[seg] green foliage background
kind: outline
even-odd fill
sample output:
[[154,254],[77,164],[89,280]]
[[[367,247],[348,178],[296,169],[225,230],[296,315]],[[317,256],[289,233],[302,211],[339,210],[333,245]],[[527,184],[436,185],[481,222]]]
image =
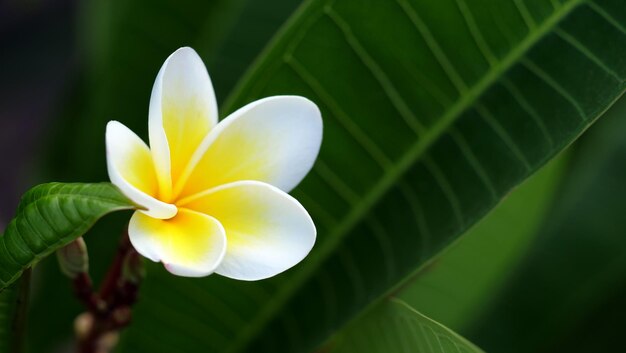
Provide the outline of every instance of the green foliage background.
[[[199,280],[172,277],[158,265],[150,265],[132,326],[124,332],[118,352],[271,352],[354,351],[356,346],[397,352],[428,346],[431,351],[479,350],[444,327],[432,337],[453,340],[457,345],[423,346],[430,338],[411,340],[411,328],[440,327],[436,320],[488,351],[599,351],[617,347],[624,316],[626,226],[620,213],[624,208],[626,102],[620,100],[590,132],[542,170],[542,166],[568,146],[623,94],[626,84],[626,9],[620,0],[518,0],[497,2],[479,0],[411,1],[219,1],[82,1],[78,40],[84,67],[65,101],[49,141],[50,151],[41,161],[41,180],[106,181],[103,138],[106,121],[116,118],[146,138],[148,100],[154,78],[165,57],[184,44],[194,47],[206,62],[216,87],[222,117],[251,100],[274,94],[301,94],[321,105],[326,132],[320,158],[311,174],[294,193],[314,216],[320,237],[312,255],[296,268],[269,281],[245,283],[214,276]],[[47,258],[35,269],[27,339],[30,352],[49,351],[69,345],[73,318],[81,311],[53,259]],[[120,213],[104,218],[87,236],[95,281],[102,277],[129,213]],[[396,329],[383,331],[376,338],[376,326],[388,319]],[[411,316],[397,306],[409,305]]]

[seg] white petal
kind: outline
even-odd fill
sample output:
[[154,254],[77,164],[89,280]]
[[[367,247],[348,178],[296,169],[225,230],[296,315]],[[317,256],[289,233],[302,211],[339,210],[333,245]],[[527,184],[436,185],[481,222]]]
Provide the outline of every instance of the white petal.
[[171,190],[196,149],[217,122],[218,116],[216,100],[212,84],[207,71],[200,57],[192,48],[185,47],[177,50],[167,58],[159,72],[154,84],[150,101],[149,118],[149,126],[150,144],[155,162],[159,184],[165,198],[171,198]]
[[313,247],[316,237],[316,229],[310,216],[297,200],[275,187],[262,182],[252,181],[241,181],[220,186],[189,199],[184,207],[213,216],[224,226],[228,243],[226,255],[215,273],[239,280],[258,280],[274,276],[290,268],[302,260]]
[[144,142],[128,128],[116,121],[111,121],[107,124],[106,133],[106,144],[108,173],[111,182],[119,188],[124,195],[137,204],[145,208],[145,213],[156,218],[171,218],[178,212],[176,206],[162,202],[155,198],[159,192],[150,151]]
[[196,167],[190,173],[180,193],[181,197],[189,196],[219,185],[240,180],[254,180],[266,182],[288,192],[298,184],[310,170],[319,152],[322,136],[322,122],[320,112],[314,103],[305,98],[296,96],[275,96],[256,101],[238,110],[222,121],[211,131],[194,156],[191,165]]
[[177,275],[189,277],[202,277],[213,273],[224,257],[226,249],[226,239],[224,229],[220,223],[213,217],[187,209],[180,209],[175,217],[165,220],[155,219],[138,212],[132,216],[129,226],[129,237],[132,244],[139,253],[155,262],[161,261],[169,272]]

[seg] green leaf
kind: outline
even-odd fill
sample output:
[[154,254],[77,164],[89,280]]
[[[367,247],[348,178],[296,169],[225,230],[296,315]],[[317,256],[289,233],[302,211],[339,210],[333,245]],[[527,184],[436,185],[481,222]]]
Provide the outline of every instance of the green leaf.
[[597,352],[620,351],[623,343],[624,319],[626,315],[626,244],[624,211],[626,207],[626,101],[624,96],[577,144],[570,169],[552,210],[548,215],[536,240],[521,266],[512,273],[503,291],[492,300],[487,312],[477,318],[477,322],[468,332],[474,340],[490,351],[525,352]]
[[38,261],[82,235],[101,217],[111,212],[121,210],[135,208],[111,183],[87,184],[78,184],[49,183],[37,186],[27,192],[22,198],[15,217],[9,224],[4,234],[0,239],[0,292],[18,279],[23,271],[31,267]]
[[[518,264],[537,234],[537,230],[546,216],[546,210],[552,202],[559,182],[564,176],[569,153],[553,160],[512,192],[507,198],[473,228],[456,244],[432,260],[431,264],[415,276],[415,280],[404,287],[394,296],[405,305],[419,311],[425,315],[454,330],[467,330],[497,295],[509,274]],[[401,352],[403,346],[413,351],[424,352],[431,351],[408,343],[396,343],[403,339],[419,337],[421,342],[427,340],[419,334],[415,337],[414,332],[430,333],[430,330],[411,329],[409,325],[389,328],[384,319],[395,315],[374,314],[368,312],[364,318],[359,318],[340,331],[326,347],[338,346],[333,352],[359,352],[363,351],[382,352]],[[384,307],[391,305],[386,301],[377,306]],[[376,348],[362,349],[357,344]],[[398,348],[388,346],[392,344],[399,344]],[[386,309],[374,309],[380,313]],[[375,346],[379,340],[381,347]],[[432,321],[426,317],[426,322]]]
[[450,247],[421,272],[417,274],[413,283],[408,283],[396,296],[414,308],[452,329],[461,333],[468,329],[484,310],[487,310],[514,270],[524,258],[536,237],[556,196],[559,183],[565,179],[570,153],[569,151],[554,159],[517,188],[500,204],[474,227],[464,235],[456,245]]
[[30,283],[30,273],[28,270],[24,276],[4,290],[0,292],[0,352],[5,353],[18,353],[23,352],[26,314],[28,303]]
[[[122,351],[194,352],[200,349],[222,352],[305,352],[315,347],[375,299],[394,291],[411,275],[491,210],[509,191],[573,141],[624,92],[626,72],[626,35],[623,24],[626,12],[620,1],[546,0],[506,1],[466,0],[418,1],[334,1],[308,0],[273,41],[238,86],[225,111],[231,111],[256,98],[277,94],[301,94],[318,103],[324,116],[325,137],[319,159],[310,175],[294,194],[312,214],[318,227],[318,242],[308,258],[292,270],[267,282],[241,283],[214,276],[204,280],[179,279],[163,273],[160,267],[152,267],[132,326],[127,333]],[[147,332],[169,332],[157,344]]]
[[[431,260],[431,264],[415,275],[415,278],[394,295],[399,300],[449,328],[459,332],[467,330],[497,296],[510,274],[520,263],[538,232],[537,231],[547,215],[546,211],[553,202],[559,181],[564,179],[567,162],[571,153],[567,152],[554,159],[518,187],[500,204],[474,227],[464,235],[461,240]],[[350,323],[326,347],[332,346],[335,342],[341,340],[345,331],[358,332],[353,329],[354,323]],[[362,318],[355,321],[360,324]],[[400,350],[386,350],[392,352]]]
[[418,312],[405,302],[398,299],[391,299],[383,302],[350,325],[344,332],[336,338],[334,347],[330,349],[328,353],[342,353],[365,352],[381,353],[388,352],[398,353],[403,352],[454,353],[460,353],[483,352],[479,348],[449,329]]

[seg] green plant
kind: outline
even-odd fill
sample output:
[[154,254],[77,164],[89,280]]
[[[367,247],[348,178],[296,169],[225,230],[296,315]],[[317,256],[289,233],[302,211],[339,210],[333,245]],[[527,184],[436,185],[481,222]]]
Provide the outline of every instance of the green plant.
[[[253,57],[257,57],[224,104],[222,116],[255,99],[276,94],[298,94],[313,100],[322,110],[324,137],[320,156],[312,172],[292,194],[310,211],[318,229],[318,243],[306,261],[287,273],[263,282],[235,282],[215,275],[201,280],[174,278],[156,266],[149,265],[131,325],[122,335],[118,351],[310,352],[320,348],[342,352],[346,336],[351,341],[371,324],[399,311],[387,298],[397,298],[440,321],[420,296],[420,279],[437,271],[455,249],[449,250],[516,187],[569,145],[619,99],[626,87],[626,9],[619,0],[560,0],[333,1],[311,0],[303,2],[259,55],[237,44],[254,35],[257,50],[276,27],[256,27],[254,19],[266,17],[261,8],[283,20],[295,5],[287,1],[260,5],[251,1],[173,4],[166,1],[92,2],[84,6],[85,19],[99,19],[87,24],[88,60],[78,104],[68,101],[65,119],[72,122],[74,139],[65,139],[62,149],[70,152],[69,165],[57,163],[60,152],[49,157],[49,175],[103,180],[104,174],[103,143],[104,123],[114,117],[127,116],[132,130],[143,132],[150,85],[161,61],[178,46],[189,44],[196,47],[214,73],[230,58],[232,66],[215,76],[216,88],[229,87]],[[467,317],[446,324],[481,340],[479,318],[486,312],[507,313],[500,307],[470,302]],[[106,221],[85,237],[91,251],[100,242],[113,245],[126,216]],[[62,305],[56,314],[67,327],[51,329],[29,343],[35,352],[62,338],[75,312]],[[397,341],[392,338],[375,342],[376,351],[403,349],[429,341]],[[504,278],[497,285],[485,280],[486,291],[496,299]],[[6,285],[18,272],[2,268],[0,277]],[[47,289],[61,280],[54,274],[41,281]],[[558,186],[549,186],[544,201],[548,205]],[[465,261],[478,261],[483,254],[465,253]],[[555,180],[570,180],[567,172],[555,173]],[[55,272],[54,264],[43,264],[43,272]],[[35,297],[33,311],[46,310]],[[43,324],[33,323],[33,332],[44,332]],[[439,337],[458,337],[445,328]],[[530,244],[536,231],[529,229],[526,243]],[[451,282],[459,271],[440,277]],[[432,325],[431,320],[415,313],[417,319]],[[483,325],[498,321],[485,315]],[[521,259],[526,245],[516,245]],[[58,232],[51,235],[63,240],[68,235]],[[94,266],[96,278],[105,271]],[[515,269],[515,260],[502,268]],[[153,332],[166,332],[155,341]],[[63,289],[52,289],[63,298]],[[529,208],[540,204],[524,201]],[[9,304],[7,314],[16,310]]]

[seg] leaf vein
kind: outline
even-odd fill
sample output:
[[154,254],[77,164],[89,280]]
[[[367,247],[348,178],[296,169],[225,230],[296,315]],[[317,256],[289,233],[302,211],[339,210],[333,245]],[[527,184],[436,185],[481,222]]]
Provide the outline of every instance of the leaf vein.
[[490,66],[495,65],[498,61],[485,39],[472,13],[465,0],[456,0],[457,5],[462,15],[471,35],[471,36],[479,50]]
[[594,1],[589,1],[585,3],[594,11],[599,15],[602,17],[609,23],[617,29],[624,34],[626,34],[626,27],[623,26],[620,21],[616,20],[613,16],[598,4]]
[[525,67],[564,98],[574,107],[583,122],[587,121],[586,120],[586,115],[583,109],[578,102],[571,95],[565,88],[546,72],[528,58],[522,58],[521,61],[522,65]]
[[495,200],[497,199],[497,193],[493,182],[480,162],[463,136],[455,127],[450,129],[450,135],[457,145],[461,151],[463,155],[487,189],[492,199]]
[[359,202],[360,196],[354,191],[338,176],[322,161],[318,160],[314,166],[313,171],[317,173],[324,181],[336,191],[339,196],[351,205],[355,205]]
[[332,20],[342,33],[346,41],[355,53],[372,74],[378,82],[396,110],[400,113],[400,115],[408,126],[419,136],[425,134],[425,129],[423,125],[413,113],[404,100],[387,75],[380,66],[371,56],[362,45],[355,35],[347,22],[336,12],[328,5],[325,9],[326,15]]
[[414,215],[415,222],[422,241],[421,246],[422,254],[422,258],[425,258],[430,245],[430,240],[432,236],[430,231],[424,214],[422,205],[410,186],[406,181],[403,180],[399,182],[399,189]]
[[340,107],[337,103],[326,91],[323,87],[295,58],[292,57],[286,61],[287,65],[294,70],[297,75],[311,88],[328,108],[338,121],[355,140],[355,141],[361,145],[370,156],[384,171],[391,167],[392,163],[388,156],[371,140],[367,134],[363,132],[360,128]]
[[481,104],[476,104],[476,110],[483,119],[494,131],[507,146],[518,160],[525,168],[528,172],[532,169],[527,159],[517,144],[513,140],[505,129],[501,125],[498,121],[485,106]]
[[437,61],[444,71],[451,82],[461,94],[469,89],[466,84],[452,64],[434,36],[430,31],[415,9],[405,0],[396,0],[403,11],[406,14],[417,31],[424,40]]
[[555,28],[555,32],[560,38],[573,47],[599,67],[613,77],[619,82],[623,82],[625,78],[623,78],[613,70],[590,50],[586,47],[578,40],[573,36],[565,31],[563,28],[558,27]]
[[459,199],[444,173],[434,161],[426,154],[423,159],[424,164],[426,168],[429,172],[434,178],[450,204],[458,224],[460,228],[464,228],[465,225]]
[[529,30],[533,30],[536,26],[536,24],[527,7],[523,0],[514,0],[513,2],[520,15],[525,23]]
[[524,96],[523,94],[515,85],[510,79],[504,77],[501,81],[502,85],[526,113],[531,117],[538,127],[542,133],[545,139],[549,144],[552,149],[554,146],[554,141],[547,128],[543,120],[536,110],[532,106]]

